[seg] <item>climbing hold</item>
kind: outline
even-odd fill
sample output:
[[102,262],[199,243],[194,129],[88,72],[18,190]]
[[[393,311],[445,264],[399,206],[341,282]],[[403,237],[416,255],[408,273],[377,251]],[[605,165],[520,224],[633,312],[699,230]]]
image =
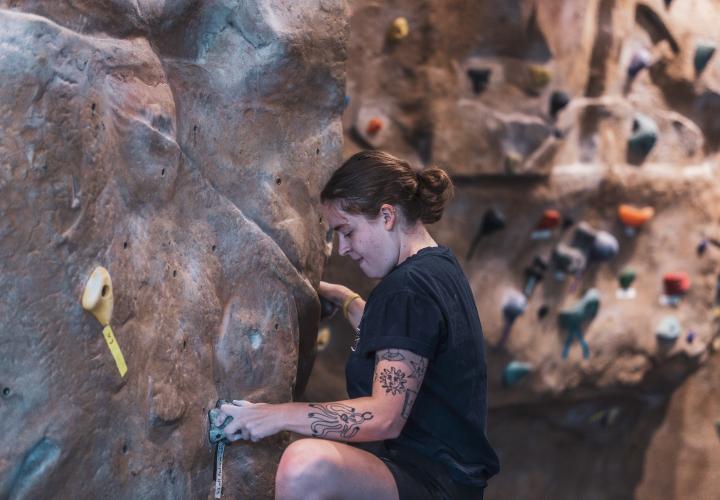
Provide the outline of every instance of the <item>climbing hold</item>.
[[127,373],[127,366],[124,357],[110,325],[113,309],[113,301],[112,284],[110,276],[108,272],[104,267],[98,266],[93,272],[87,282],[82,298],[82,305],[84,309],[92,313],[104,328],[102,332],[112,356],[114,359],[119,372],[122,378]]
[[494,208],[489,208],[484,214],[480,226],[476,235],[471,243],[467,256],[467,260],[470,260],[480,240],[484,237],[490,234],[505,228],[506,224],[503,214]]
[[547,85],[551,81],[551,76],[550,71],[546,68],[542,66],[536,65],[529,65],[528,70],[530,81],[531,86],[533,91],[537,91],[541,89]]
[[696,252],[698,256],[700,256],[704,255],[707,249],[708,245],[708,240],[704,237],[698,244],[696,248]]
[[711,43],[699,43],[696,47],[694,58],[694,64],[696,75],[700,75],[714,54],[716,50],[716,46]]
[[570,245],[580,250],[586,257],[589,256],[595,243],[597,236],[597,231],[588,223],[583,221],[578,226],[575,231],[573,238]]
[[368,123],[366,129],[366,133],[371,136],[377,134],[383,127],[383,121],[377,117],[373,117]]
[[562,230],[564,231],[570,228],[575,222],[575,220],[570,216],[564,215],[563,217],[562,226]]
[[567,274],[575,274],[581,272],[586,266],[587,260],[584,254],[576,248],[560,243],[553,251],[551,257],[551,262],[555,269],[555,279],[559,281],[563,281]]
[[686,336],[686,341],[689,343],[693,343],[694,340],[696,336],[695,331],[689,330]]
[[331,335],[330,329],[326,325],[318,330],[318,333],[316,343],[318,351],[322,351],[326,348],[330,341]]
[[529,363],[517,361],[510,361],[503,370],[502,379],[502,386],[508,387],[516,384],[531,372],[533,367]]
[[659,342],[669,344],[674,343],[680,335],[682,331],[679,321],[675,316],[665,316],[660,322],[656,330],[656,337]]
[[536,225],[531,235],[531,239],[537,240],[540,239],[549,239],[551,235],[551,231],[555,228],[558,227],[561,221],[561,215],[557,210],[549,209],[544,211],[542,216]]
[[343,110],[346,109],[350,102],[350,97],[349,95],[345,95],[343,101]]
[[537,315],[538,319],[542,319],[541,320],[545,318],[549,312],[549,306],[545,305],[542,305],[538,310]]
[[627,69],[628,77],[633,80],[637,74],[643,69],[649,66],[651,59],[651,55],[649,51],[645,49],[641,49],[636,52],[633,55]]
[[619,254],[619,245],[617,240],[611,233],[604,231],[598,231],[590,251],[590,255],[591,259],[599,261],[605,261],[610,260]]
[[570,98],[566,92],[560,91],[554,91],[550,98],[550,116],[555,118],[557,114],[569,104]]
[[112,284],[110,276],[107,270],[103,266],[98,266],[92,273],[86,284],[82,298],[82,307],[93,314],[103,327],[108,325],[111,320],[113,309],[113,301]]
[[563,348],[562,357],[567,358],[572,342],[576,337],[582,348],[584,358],[588,358],[590,354],[589,347],[583,337],[582,328],[583,324],[592,321],[597,314],[600,306],[600,295],[597,289],[588,289],[581,300],[571,307],[560,311],[558,318],[560,327],[568,331],[568,335],[565,344]]
[[637,113],[633,121],[632,134],[628,142],[628,153],[632,161],[639,161],[645,158],[653,148],[657,140],[658,132],[657,126],[653,119],[645,115]]
[[474,94],[478,94],[486,89],[490,79],[492,71],[489,69],[484,68],[480,69],[471,68],[467,70],[467,74],[471,82]]
[[393,41],[397,42],[403,39],[408,36],[409,32],[409,25],[408,20],[404,17],[397,17],[391,24],[388,33],[388,38]]
[[498,348],[504,346],[509,336],[511,328],[515,320],[525,312],[527,305],[527,300],[525,295],[515,290],[510,290],[505,300],[502,310],[504,323],[503,330],[500,340],[496,346]]
[[321,309],[320,320],[331,318],[337,311],[339,309],[337,305],[324,297],[321,296],[320,299]]
[[649,206],[641,208],[626,204],[620,204],[618,208],[618,215],[625,229],[625,234],[631,237],[635,235],[638,229],[653,217],[655,213],[654,208]]
[[665,294],[669,296],[680,296],[686,294],[690,287],[690,279],[687,273],[683,272],[675,272],[671,273],[666,273],[663,278],[663,282]]
[[529,300],[537,283],[541,281],[548,267],[546,260],[538,256],[535,256],[530,266],[525,269],[525,274],[526,280],[523,291],[523,293]]
[[618,299],[632,299],[636,297],[635,288],[630,288],[636,277],[637,273],[634,269],[630,267],[625,267],[618,276],[618,280],[620,287],[617,291],[616,295]]

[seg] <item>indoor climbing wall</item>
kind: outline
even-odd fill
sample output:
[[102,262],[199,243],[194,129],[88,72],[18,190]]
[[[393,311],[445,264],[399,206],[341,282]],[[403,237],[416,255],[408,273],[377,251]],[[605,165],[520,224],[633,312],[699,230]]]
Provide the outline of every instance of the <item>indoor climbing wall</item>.
[[[720,488],[720,354],[720,308],[720,189],[718,185],[720,137],[720,56],[720,3],[709,0],[488,0],[368,1],[350,1],[350,37],[346,107],[343,117],[346,155],[363,148],[380,148],[410,160],[417,168],[436,164],[452,174],[458,190],[443,219],[432,231],[439,241],[454,250],[472,283],[487,342],[490,411],[489,436],[499,451],[504,470],[491,482],[485,498],[642,499],[715,498]],[[347,345],[341,318],[330,321],[330,340],[316,368],[330,377]],[[374,284],[347,269],[353,264],[333,257],[326,276],[367,294]],[[334,397],[325,389],[343,386],[312,380],[307,396]]]
[[[341,159],[346,18],[342,1],[131,0],[1,0],[0,5],[0,367],[0,498],[207,498],[213,495],[213,448],[209,445],[207,413],[219,398],[284,403],[303,390],[313,362],[320,302],[315,291],[329,247],[317,200],[322,185]],[[288,436],[280,435],[256,444],[236,444],[225,449],[225,497],[272,498],[274,472]]]

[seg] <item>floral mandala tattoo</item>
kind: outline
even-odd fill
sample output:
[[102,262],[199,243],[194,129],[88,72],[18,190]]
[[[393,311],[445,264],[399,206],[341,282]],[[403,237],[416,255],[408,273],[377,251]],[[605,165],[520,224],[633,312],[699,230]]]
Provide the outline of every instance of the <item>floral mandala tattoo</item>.
[[405,393],[406,389],[406,376],[404,372],[398,369],[391,367],[383,370],[379,377],[381,385],[389,395],[390,392],[394,395]]

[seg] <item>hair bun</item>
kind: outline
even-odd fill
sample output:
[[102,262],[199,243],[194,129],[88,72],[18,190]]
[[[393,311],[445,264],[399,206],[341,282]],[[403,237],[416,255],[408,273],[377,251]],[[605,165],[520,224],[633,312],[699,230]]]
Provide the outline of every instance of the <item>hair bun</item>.
[[453,196],[454,190],[452,181],[447,173],[442,169],[435,167],[416,172],[418,182],[417,195],[418,201],[421,205],[420,218],[422,222],[428,224],[436,222],[442,217],[444,208],[449,199]]

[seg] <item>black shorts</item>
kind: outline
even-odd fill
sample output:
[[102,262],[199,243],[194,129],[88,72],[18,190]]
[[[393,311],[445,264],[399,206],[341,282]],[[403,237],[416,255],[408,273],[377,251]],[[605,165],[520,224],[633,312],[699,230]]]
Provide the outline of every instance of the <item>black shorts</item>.
[[399,500],[482,500],[484,488],[464,485],[453,480],[445,466],[407,448],[390,447],[382,443],[363,443],[359,447],[375,455],[384,462],[394,477],[399,493]]

